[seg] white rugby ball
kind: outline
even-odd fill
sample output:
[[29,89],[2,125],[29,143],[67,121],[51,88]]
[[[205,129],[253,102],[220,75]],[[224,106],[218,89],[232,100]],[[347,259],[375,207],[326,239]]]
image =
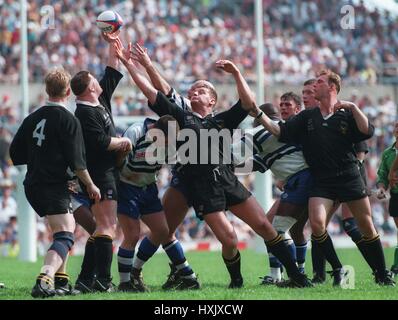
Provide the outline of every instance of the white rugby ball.
[[121,28],[123,24],[123,20],[119,14],[116,11],[108,10],[103,12],[97,17],[96,23],[98,27],[102,32],[109,33],[113,33],[120,29]]

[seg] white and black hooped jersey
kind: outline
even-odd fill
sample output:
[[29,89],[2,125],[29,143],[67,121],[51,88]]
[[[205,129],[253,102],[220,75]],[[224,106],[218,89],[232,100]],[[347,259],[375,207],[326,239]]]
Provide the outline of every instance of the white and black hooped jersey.
[[147,133],[150,125],[155,123],[157,121],[146,117],[144,122],[135,123],[127,129],[123,136],[129,138],[132,144],[132,150],[126,159],[121,171],[120,180],[138,187],[144,187],[156,182],[158,172],[161,168],[163,164],[155,163],[148,163],[147,158],[148,154],[146,153],[147,149],[153,142],[147,138]]
[[[253,171],[265,172],[269,168],[274,175],[276,179],[285,181],[294,174],[308,167],[303,155],[301,146],[299,145],[283,143],[278,141],[278,138],[273,135],[261,126],[247,130],[241,140],[233,145],[234,164],[240,164],[248,160],[253,162]],[[246,158],[243,151],[245,147],[253,150],[252,154],[247,154]]]

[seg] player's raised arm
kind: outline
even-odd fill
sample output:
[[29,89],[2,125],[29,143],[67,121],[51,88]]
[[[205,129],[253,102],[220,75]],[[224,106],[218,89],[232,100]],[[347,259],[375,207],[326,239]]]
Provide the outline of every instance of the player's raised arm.
[[281,133],[280,127],[278,124],[273,121],[265,114],[261,111],[256,117],[256,118],[260,124],[261,123],[264,127],[264,128],[270,132],[274,135],[278,137],[280,136],[280,131]]
[[139,70],[131,58],[131,53],[132,47],[129,43],[128,50],[124,49],[119,43],[117,53],[119,58],[126,67],[135,83],[147,98],[149,102],[151,109],[160,116],[167,115],[172,115],[176,119],[179,124],[183,121],[184,112],[179,106],[174,103],[170,102],[168,98],[161,92],[156,89],[150,82]]
[[133,60],[137,62],[144,67],[154,87],[161,92],[166,95],[170,94],[171,87],[167,81],[162,77],[160,73],[153,64],[147,52],[147,49],[142,47],[137,43],[133,47],[132,55],[131,56]]
[[228,73],[232,74],[235,80],[239,97],[242,103],[242,107],[249,111],[256,105],[255,98],[246,81],[243,77],[240,71],[234,63],[228,60],[218,60],[216,63],[216,68],[223,70]]
[[345,109],[351,111],[359,131],[363,134],[366,135],[373,134],[374,129],[369,123],[368,119],[365,114],[361,111],[357,105],[351,102],[347,101],[338,101],[334,106],[334,110],[335,112],[341,109]]
[[130,42],[127,49],[123,48],[120,43],[118,43],[116,52],[120,60],[124,65],[127,69],[133,80],[138,87],[146,97],[151,105],[155,104],[158,90],[153,86],[150,82],[139,70],[131,58],[131,53],[132,47]]
[[107,65],[108,66],[116,70],[118,70],[117,69],[119,65],[119,59],[116,53],[116,49],[115,42],[120,41],[119,37],[120,31],[120,30],[116,32],[111,34],[102,32],[102,36],[105,41],[109,43],[109,53]]

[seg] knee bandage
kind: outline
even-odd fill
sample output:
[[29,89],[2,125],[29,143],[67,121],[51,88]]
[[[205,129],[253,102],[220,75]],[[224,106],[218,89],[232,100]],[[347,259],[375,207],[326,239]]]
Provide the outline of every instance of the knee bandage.
[[53,235],[53,242],[49,250],[53,250],[57,252],[60,257],[61,257],[64,261],[69,251],[72,247],[74,243],[74,237],[73,233],[64,231],[60,231],[62,232],[58,232]]

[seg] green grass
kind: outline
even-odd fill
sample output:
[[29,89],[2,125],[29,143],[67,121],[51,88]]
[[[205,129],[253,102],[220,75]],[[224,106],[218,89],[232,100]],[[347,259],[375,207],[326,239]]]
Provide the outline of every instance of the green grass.
[[[332,288],[330,277],[326,284],[306,289],[285,289],[259,285],[260,281],[258,277],[267,273],[268,267],[265,255],[249,250],[242,251],[242,270],[245,282],[244,288],[236,290],[227,289],[229,276],[223,263],[219,252],[191,252],[187,254],[187,258],[197,273],[202,284],[202,290],[179,292],[163,292],[160,287],[165,280],[169,271],[167,255],[163,254],[157,254],[144,266],[144,278],[151,291],[150,293],[138,294],[132,293],[90,294],[71,297],[53,298],[57,299],[68,299],[89,300],[93,299],[110,300],[114,299],[173,300],[201,299],[240,300],[252,299],[257,300],[286,300],[299,299],[314,300],[337,299],[352,300],[363,299],[374,300],[379,299],[398,300],[398,287],[381,287],[374,284],[372,276],[367,266],[356,249],[337,250],[342,262],[354,266],[356,275],[355,280],[355,289],[348,289]],[[30,292],[37,274],[40,269],[42,261],[35,263],[26,263],[10,258],[0,258],[0,282],[4,282],[6,287],[0,290],[0,300],[9,299],[31,299]],[[73,281],[75,280],[80,269],[81,257],[70,257],[68,269]],[[385,250],[388,268],[392,264],[393,248]],[[116,255],[113,262],[113,269],[114,283],[118,283]],[[310,252],[308,251],[307,272],[311,274]]]

